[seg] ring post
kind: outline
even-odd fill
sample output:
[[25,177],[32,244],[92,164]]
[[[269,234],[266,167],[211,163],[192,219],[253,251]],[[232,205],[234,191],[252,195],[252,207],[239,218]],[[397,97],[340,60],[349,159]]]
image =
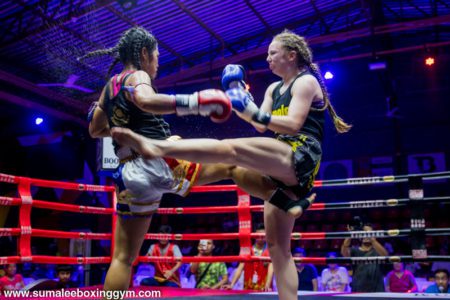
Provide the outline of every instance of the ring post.
[[31,223],[31,216],[32,202],[33,202],[30,189],[31,183],[28,178],[21,177],[18,186],[18,191],[22,202],[20,207],[19,214],[20,231],[19,242],[19,246],[18,248],[20,257],[22,262],[28,261],[32,261],[31,244],[31,236],[32,232]]
[[237,190],[238,198],[238,209],[239,231],[240,251],[239,255],[242,257],[249,258],[251,257],[251,240],[250,236],[252,229],[252,223],[250,205],[250,195],[246,193],[239,189]]
[[411,210],[411,241],[412,255],[414,259],[427,259],[427,251],[425,243],[425,230],[424,207],[423,202],[424,197],[423,184],[423,180],[421,176],[411,176],[408,178],[409,190],[409,195]]

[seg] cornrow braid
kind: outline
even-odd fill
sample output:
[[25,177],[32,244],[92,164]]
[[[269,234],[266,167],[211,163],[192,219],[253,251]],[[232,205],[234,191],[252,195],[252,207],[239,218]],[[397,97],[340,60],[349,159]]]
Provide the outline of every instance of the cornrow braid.
[[289,51],[295,51],[297,54],[297,63],[299,68],[308,68],[312,74],[318,81],[323,94],[325,103],[323,107],[319,109],[311,108],[311,110],[320,111],[327,109],[331,116],[336,129],[340,134],[349,131],[352,126],[344,122],[344,120],[338,116],[334,108],[331,103],[325,84],[317,64],[313,63],[313,57],[312,52],[305,39],[291,31],[285,29],[283,32],[275,36],[274,39],[280,41],[285,49]]
[[157,48],[157,42],[154,36],[142,27],[133,27],[124,32],[118,42],[117,45],[111,48],[92,51],[81,57],[77,60],[84,60],[95,56],[106,55],[114,56],[114,60],[108,70],[107,79],[109,78],[110,74],[117,63],[120,62],[124,65],[130,63],[139,70],[141,70],[141,51],[145,46],[150,54]]
[[138,38],[136,38],[136,40],[134,44],[133,43],[132,58],[132,63],[139,71],[141,68],[140,59],[140,55],[143,44],[144,41],[142,39]]
[[141,61],[141,52],[142,48],[146,47],[150,54],[152,52],[157,48],[157,42],[154,36],[142,27],[133,27],[125,32],[122,36],[117,45],[119,52],[120,60],[123,64],[130,63],[140,70],[141,68],[140,59]]

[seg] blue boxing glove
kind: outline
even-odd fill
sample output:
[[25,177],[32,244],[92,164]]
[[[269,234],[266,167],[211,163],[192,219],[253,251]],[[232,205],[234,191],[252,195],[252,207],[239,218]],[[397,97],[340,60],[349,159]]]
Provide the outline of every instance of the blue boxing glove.
[[240,88],[245,89],[246,85],[244,80],[245,76],[245,71],[243,67],[244,66],[233,64],[228,64],[224,69],[222,75],[222,85],[224,90],[226,91],[232,88]]
[[87,116],[87,121],[90,123],[92,120],[96,109],[99,105],[98,101],[96,101],[92,103],[88,111]]
[[253,101],[253,98],[250,93],[242,89],[238,88],[228,89],[226,93],[229,98],[230,98],[233,109],[234,110],[240,113],[243,118],[244,119],[249,122],[253,121],[260,124],[266,126],[270,123],[271,117],[269,113],[261,111],[258,107]]

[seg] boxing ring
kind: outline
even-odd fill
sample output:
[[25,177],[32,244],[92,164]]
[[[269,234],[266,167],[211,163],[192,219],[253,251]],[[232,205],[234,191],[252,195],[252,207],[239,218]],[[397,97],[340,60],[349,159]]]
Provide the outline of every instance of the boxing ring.
[[[91,240],[111,240],[113,245],[115,223],[117,219],[115,212],[116,195],[114,187],[52,181],[0,174],[0,182],[16,185],[19,197],[0,196],[0,204],[6,206],[19,206],[19,228],[0,228],[0,236],[17,236],[17,256],[0,257],[0,264],[19,263],[29,262],[39,264],[108,264],[111,260],[111,256],[93,257],[78,257],[33,255],[31,251],[31,237]],[[394,176],[351,178],[315,182],[315,188],[328,188],[403,183],[408,183],[408,198],[324,203],[312,203],[311,211],[369,209],[386,207],[390,209],[407,206],[411,208],[410,228],[364,231],[306,232],[292,232],[292,240],[316,240],[375,237],[380,238],[409,236],[411,240],[412,255],[406,256],[354,257],[339,257],[335,258],[313,257],[294,258],[298,261],[321,265],[330,263],[349,264],[366,264],[371,263],[380,264],[398,262],[417,262],[450,261],[450,256],[428,255],[426,247],[426,236],[449,236],[450,228],[427,228],[424,215],[424,208],[427,204],[450,202],[450,196],[436,197],[424,197],[423,182],[450,179],[450,172]],[[229,206],[187,207],[159,208],[157,213],[169,215],[237,213],[239,225],[238,233],[164,234],[148,233],[145,238],[153,240],[166,239],[178,241],[207,239],[220,240],[239,240],[240,255],[203,257],[185,256],[181,258],[139,256],[136,263],[146,263],[159,261],[170,262],[232,262],[269,261],[270,258],[251,256],[252,239],[265,235],[252,232],[252,213],[263,211],[263,205],[251,205],[250,196],[234,185],[212,185],[208,186],[194,187],[191,192],[199,193],[231,192],[237,195],[237,205]],[[87,214],[111,215],[112,233],[70,232],[55,230],[44,230],[31,227],[31,208],[36,208]],[[32,186],[40,187],[106,193],[113,204],[112,208],[56,203],[32,198],[31,191]],[[276,293],[253,293],[246,291],[211,291],[164,288],[151,288],[160,290],[163,298],[183,299],[189,297],[208,299],[216,299],[220,294],[220,299],[226,300],[251,299],[277,299]],[[368,294],[299,292],[301,299],[324,299],[328,298],[345,299],[353,299],[357,297],[368,299],[423,298],[421,299],[445,298],[439,295],[409,294],[390,294],[386,293]],[[134,290],[147,289],[143,287]]]

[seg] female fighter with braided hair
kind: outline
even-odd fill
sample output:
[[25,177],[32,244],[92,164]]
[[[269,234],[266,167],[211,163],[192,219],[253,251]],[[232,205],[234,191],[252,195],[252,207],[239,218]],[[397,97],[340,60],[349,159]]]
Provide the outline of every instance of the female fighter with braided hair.
[[214,163],[221,162],[247,168],[245,187],[253,187],[248,192],[253,195],[265,200],[264,216],[267,242],[274,269],[280,299],[297,299],[298,276],[290,250],[290,236],[296,219],[310,204],[313,198],[305,199],[306,194],[311,190],[314,178],[318,171],[322,152],[321,143],[323,136],[324,114],[327,109],[339,134],[347,131],[352,127],[339,118],[330,102],[326,89],[317,65],[313,63],[311,51],[304,38],[289,31],[284,31],[274,37],[268,49],[267,61],[272,72],[282,80],[272,84],[267,88],[261,108],[257,107],[249,93],[240,87],[244,77],[243,67],[229,64],[224,70],[222,77],[222,83],[232,101],[233,109],[241,118],[250,123],[259,131],[272,130],[275,134],[275,138],[258,137],[221,140],[205,139],[188,139],[171,142],[148,139],[125,129],[117,128],[112,129],[112,136],[120,144],[129,146],[147,158],[152,158],[168,156],[203,163]]
[[[110,128],[116,127],[127,128],[146,137],[159,140],[171,140],[169,124],[164,121],[162,114],[176,113],[177,115],[198,114],[210,117],[213,121],[221,122],[227,119],[231,112],[231,104],[225,93],[219,90],[206,90],[190,95],[166,95],[156,93],[152,83],[158,68],[158,50],[156,38],[143,28],[135,27],[123,33],[117,45],[113,48],[91,52],[80,59],[84,59],[100,55],[112,55],[115,59],[108,72],[120,61],[124,67],[121,73],[113,76],[106,84],[97,103],[92,106],[88,115],[90,135],[95,138],[110,136]],[[194,184],[201,185],[233,177],[234,167],[222,164],[202,165],[181,160],[162,158],[147,160],[141,157],[129,148],[115,144],[115,151],[121,162],[115,176],[118,192],[117,212],[119,216],[116,227],[112,260],[104,284],[104,290],[126,290],[129,286],[132,264],[138,254],[151,220],[152,215],[156,210],[164,193],[172,193],[185,196]]]

